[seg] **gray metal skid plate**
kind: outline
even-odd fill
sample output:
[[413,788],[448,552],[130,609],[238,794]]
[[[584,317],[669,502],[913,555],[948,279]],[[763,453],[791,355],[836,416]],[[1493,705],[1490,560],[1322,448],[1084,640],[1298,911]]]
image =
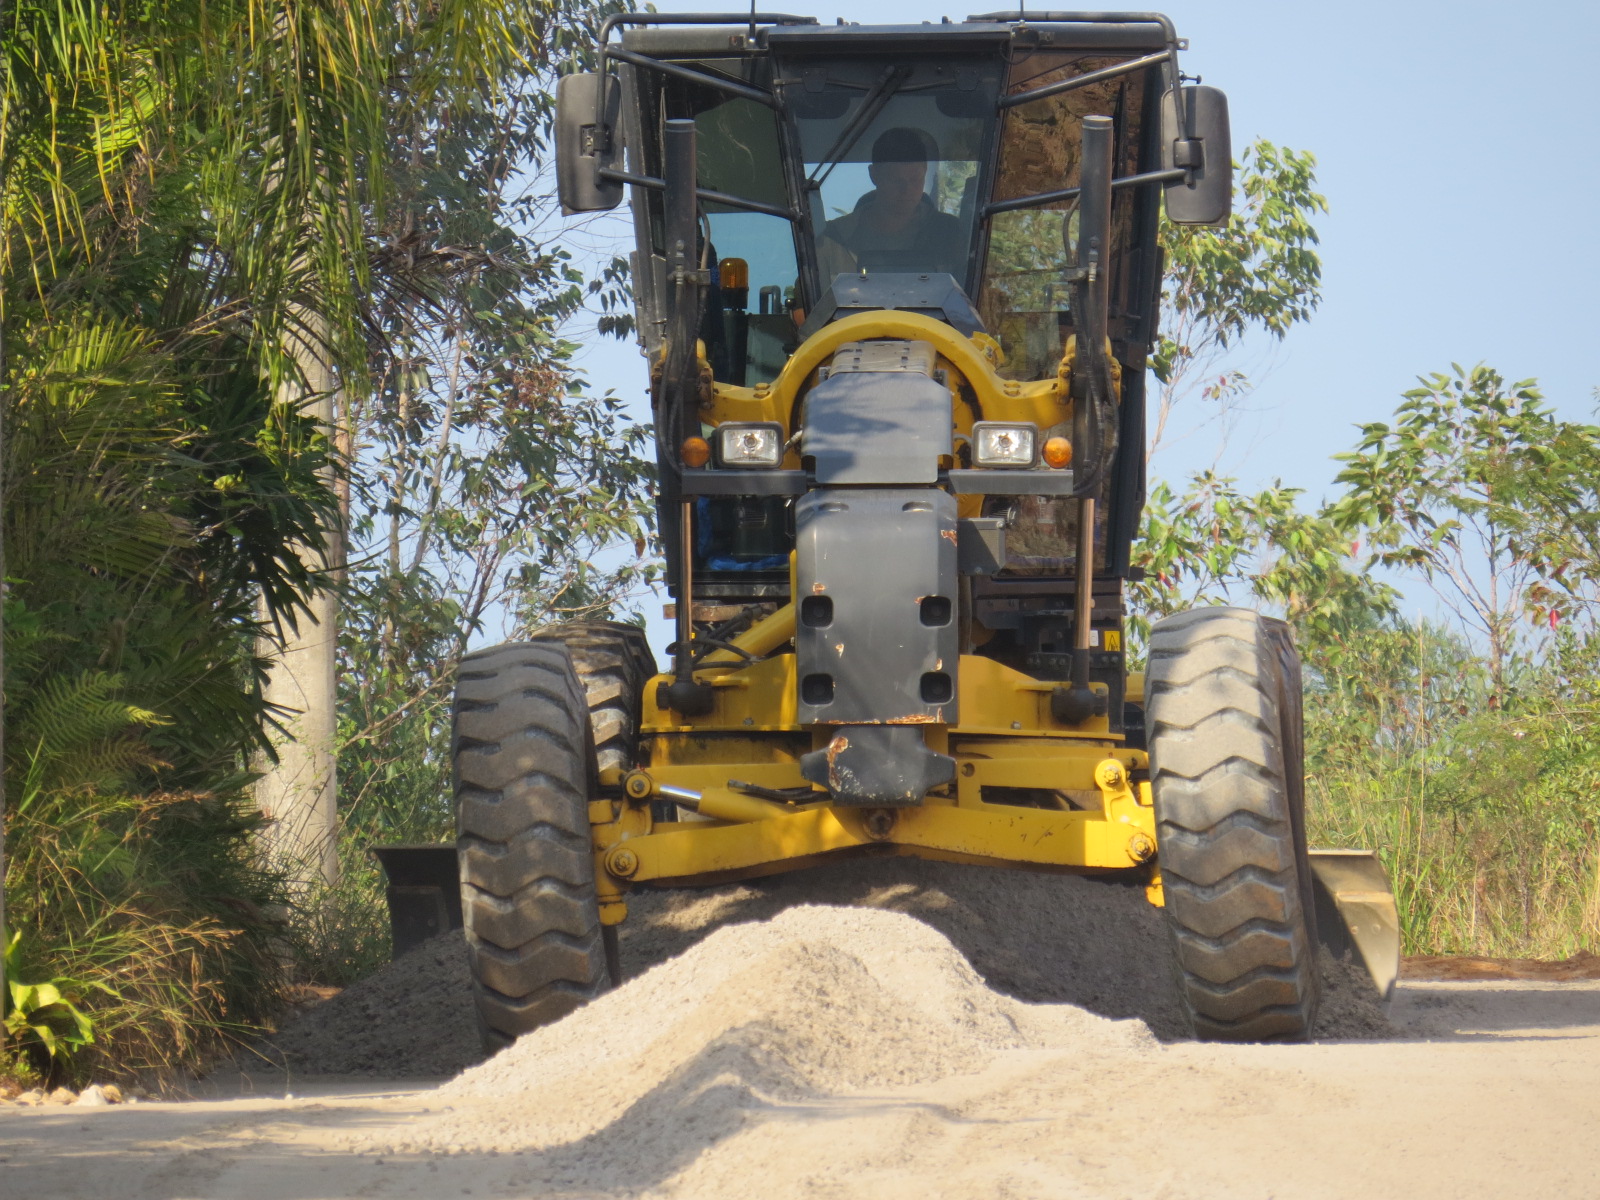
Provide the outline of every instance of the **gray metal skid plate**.
[[957,521],[955,497],[936,489],[852,489],[815,490],[796,501],[798,607],[796,649],[800,689],[799,718],[802,723],[924,724],[957,721],[958,627]]
[[814,460],[816,481],[823,486],[842,484],[888,485],[901,484],[933,484],[938,480],[939,459],[951,453],[951,397],[947,387],[923,375],[900,371],[851,371],[830,376],[811,390],[806,399],[803,455]]
[[954,777],[955,759],[929,749],[920,726],[914,725],[835,725],[826,747],[801,756],[802,777],[828,788],[836,804],[870,807],[904,807],[922,804],[928,791],[947,783]]

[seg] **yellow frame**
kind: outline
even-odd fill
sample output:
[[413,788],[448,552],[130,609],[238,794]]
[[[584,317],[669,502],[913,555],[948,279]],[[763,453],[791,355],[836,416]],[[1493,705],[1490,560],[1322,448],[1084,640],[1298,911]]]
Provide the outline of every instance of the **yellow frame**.
[[[1150,873],[1151,899],[1159,903],[1159,886],[1150,865],[1155,853],[1155,828],[1144,752],[1124,746],[1103,717],[1087,727],[1062,728],[1050,716],[1049,695],[1058,684],[1033,679],[990,659],[963,655],[959,673],[963,711],[981,715],[972,724],[924,727],[929,747],[956,758],[955,781],[929,794],[921,806],[892,809],[835,807],[822,789],[813,789],[814,801],[780,805],[729,785],[732,780],[774,790],[808,787],[799,770],[800,755],[827,742],[830,726],[802,727],[796,721],[793,655],[782,654],[743,666],[736,655],[709,656],[701,677],[714,685],[715,707],[707,716],[688,720],[655,704],[657,686],[671,677],[658,675],[645,688],[641,728],[644,768],[625,775],[613,771],[602,782],[623,792],[623,799],[597,801],[591,810],[603,920],[616,924],[626,915],[624,895],[632,886],[707,883],[782,872],[843,856],[887,855],[1032,868],[1092,872],[1143,869]],[[1083,807],[1054,810],[984,802],[984,787],[1037,788],[1067,793]],[[699,793],[701,819],[655,823],[650,806],[666,787]],[[794,624],[791,607],[760,622],[738,640],[742,649],[783,644]]]
[[[645,686],[640,729],[644,769],[601,779],[622,798],[594,801],[591,813],[602,921],[614,925],[626,916],[625,892],[636,885],[703,883],[776,873],[839,857],[874,854],[1084,872],[1144,870],[1152,902],[1160,903],[1153,813],[1144,752],[1125,747],[1104,716],[1069,728],[1053,720],[1050,699],[1059,683],[1034,679],[989,658],[963,654],[958,673],[963,724],[922,727],[929,748],[956,758],[956,778],[914,807],[865,809],[834,806],[825,790],[812,788],[813,801],[779,804],[730,785],[734,780],[766,789],[807,789],[799,770],[800,755],[827,744],[831,727],[799,725],[794,656],[777,653],[795,634],[795,609],[791,601],[735,639],[740,654],[719,650],[703,658],[695,676],[713,688],[714,708],[704,717],[688,718],[656,703],[660,675]],[[919,314],[881,310],[829,323],[796,351],[773,383],[744,388],[712,382],[705,363],[701,418],[712,425],[728,421],[775,421],[788,431],[797,400],[819,367],[845,342],[901,337],[933,344],[941,366],[967,382],[989,419],[1027,420],[1043,429],[1070,419],[1074,344],[1070,339],[1055,379],[1032,382],[1004,380],[996,370],[1005,360],[997,342],[981,333],[966,338],[943,322]],[[984,802],[984,787],[1034,788],[1067,794],[1075,807],[1056,810]],[[651,805],[665,787],[698,793],[699,819],[656,823]],[[969,434],[974,412],[951,380],[955,432]],[[976,512],[982,497],[962,496],[962,512]]]

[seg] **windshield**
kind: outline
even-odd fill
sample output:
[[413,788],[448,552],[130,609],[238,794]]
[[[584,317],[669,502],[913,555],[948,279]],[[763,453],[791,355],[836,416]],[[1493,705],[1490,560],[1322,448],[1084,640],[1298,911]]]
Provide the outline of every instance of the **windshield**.
[[[712,282],[702,335],[717,379],[746,386],[774,380],[793,349],[804,314],[842,272],[950,273],[973,300],[986,328],[1004,349],[1003,373],[1014,379],[1043,379],[1055,371],[1072,324],[1067,267],[1076,233],[1073,199],[995,213],[983,230],[984,203],[1016,200],[1076,185],[1082,116],[1097,112],[1117,120],[1116,175],[1140,170],[1141,119],[1155,75],[1135,71],[1000,110],[999,94],[1024,92],[1114,65],[1121,58],[1082,52],[1038,51],[1001,57],[917,58],[799,56],[785,60],[686,61],[687,68],[779,92],[777,109],[697,80],[651,74],[639,89],[641,137],[630,148],[631,161],[643,175],[661,174],[658,132],[667,118],[693,116],[698,130],[698,178],[703,188],[758,205],[806,212],[804,223],[717,200],[703,201],[704,260]],[[1114,198],[1111,298],[1113,338],[1139,334],[1129,324],[1149,303],[1129,260],[1139,211],[1152,208],[1156,197],[1127,190]],[[640,293],[646,344],[658,337],[666,309],[661,193],[645,195],[640,247],[654,268]]]
[[980,172],[995,125],[1000,63],[956,64],[932,61],[886,66],[880,60],[844,59],[791,65],[783,74],[785,108],[793,120],[802,163],[820,286],[825,289],[837,274],[860,272],[947,272],[968,288],[980,197]]
[[[1072,326],[1067,268],[1073,259],[1077,233],[1076,198],[995,214],[990,223],[987,260],[976,300],[986,329],[1000,341],[1007,357],[1001,373],[1017,379],[1043,379],[1055,370]],[[1083,117],[1094,114],[1113,117],[1117,124],[1114,176],[1133,175],[1139,170],[1139,139],[1148,83],[1147,72],[1134,72],[1008,108],[1002,127],[994,189],[994,200],[1005,201],[1078,186]],[[1112,66],[1120,59],[1074,53],[1042,52],[1015,56],[1008,69],[1007,92],[1016,94]],[[1123,189],[1113,199],[1110,299],[1114,316],[1140,308],[1128,266],[1138,204],[1152,202]]]

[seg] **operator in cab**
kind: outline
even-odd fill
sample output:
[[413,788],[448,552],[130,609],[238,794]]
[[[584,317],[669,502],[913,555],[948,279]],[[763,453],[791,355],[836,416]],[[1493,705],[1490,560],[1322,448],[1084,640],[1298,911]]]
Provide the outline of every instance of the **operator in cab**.
[[824,284],[840,273],[860,271],[919,272],[946,272],[961,278],[965,271],[965,241],[959,219],[938,209],[926,190],[933,141],[924,131],[908,127],[896,127],[883,132],[873,143],[869,175],[875,189],[861,196],[853,211],[825,224],[818,242],[820,265]]

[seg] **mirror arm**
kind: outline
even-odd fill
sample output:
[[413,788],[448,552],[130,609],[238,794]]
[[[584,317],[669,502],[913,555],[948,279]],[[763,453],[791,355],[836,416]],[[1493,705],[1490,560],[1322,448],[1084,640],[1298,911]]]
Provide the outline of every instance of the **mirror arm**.
[[[1080,195],[1082,189],[1074,187],[989,203],[982,209],[982,217],[986,219],[996,214],[1039,206],[1076,198]],[[1113,179],[1110,185],[1113,191],[1139,186],[1169,183],[1187,179],[1188,171],[1177,168],[1147,172]]]
[[[1179,119],[1182,127],[1184,152],[1191,152],[1197,145],[1197,136],[1195,106],[1192,94],[1186,94],[1181,84],[1183,76],[1179,74],[1180,85],[1176,91]],[[1203,155],[1199,160],[1177,161],[1176,166],[1184,170],[1184,182],[1186,186],[1193,184],[1195,171],[1204,166]],[[1175,146],[1173,154],[1178,155],[1179,151]]]
[[[696,195],[702,201],[718,203],[741,210],[770,215],[793,222],[799,221],[798,214],[792,209],[749,199],[712,189],[696,188]],[[664,179],[608,168],[600,168],[598,174],[601,179],[632,185],[655,191],[667,191],[667,183]]]
[[1001,97],[999,107],[1003,110],[1107,80],[1171,60],[1171,52],[1167,50],[1154,53],[1023,92]]

